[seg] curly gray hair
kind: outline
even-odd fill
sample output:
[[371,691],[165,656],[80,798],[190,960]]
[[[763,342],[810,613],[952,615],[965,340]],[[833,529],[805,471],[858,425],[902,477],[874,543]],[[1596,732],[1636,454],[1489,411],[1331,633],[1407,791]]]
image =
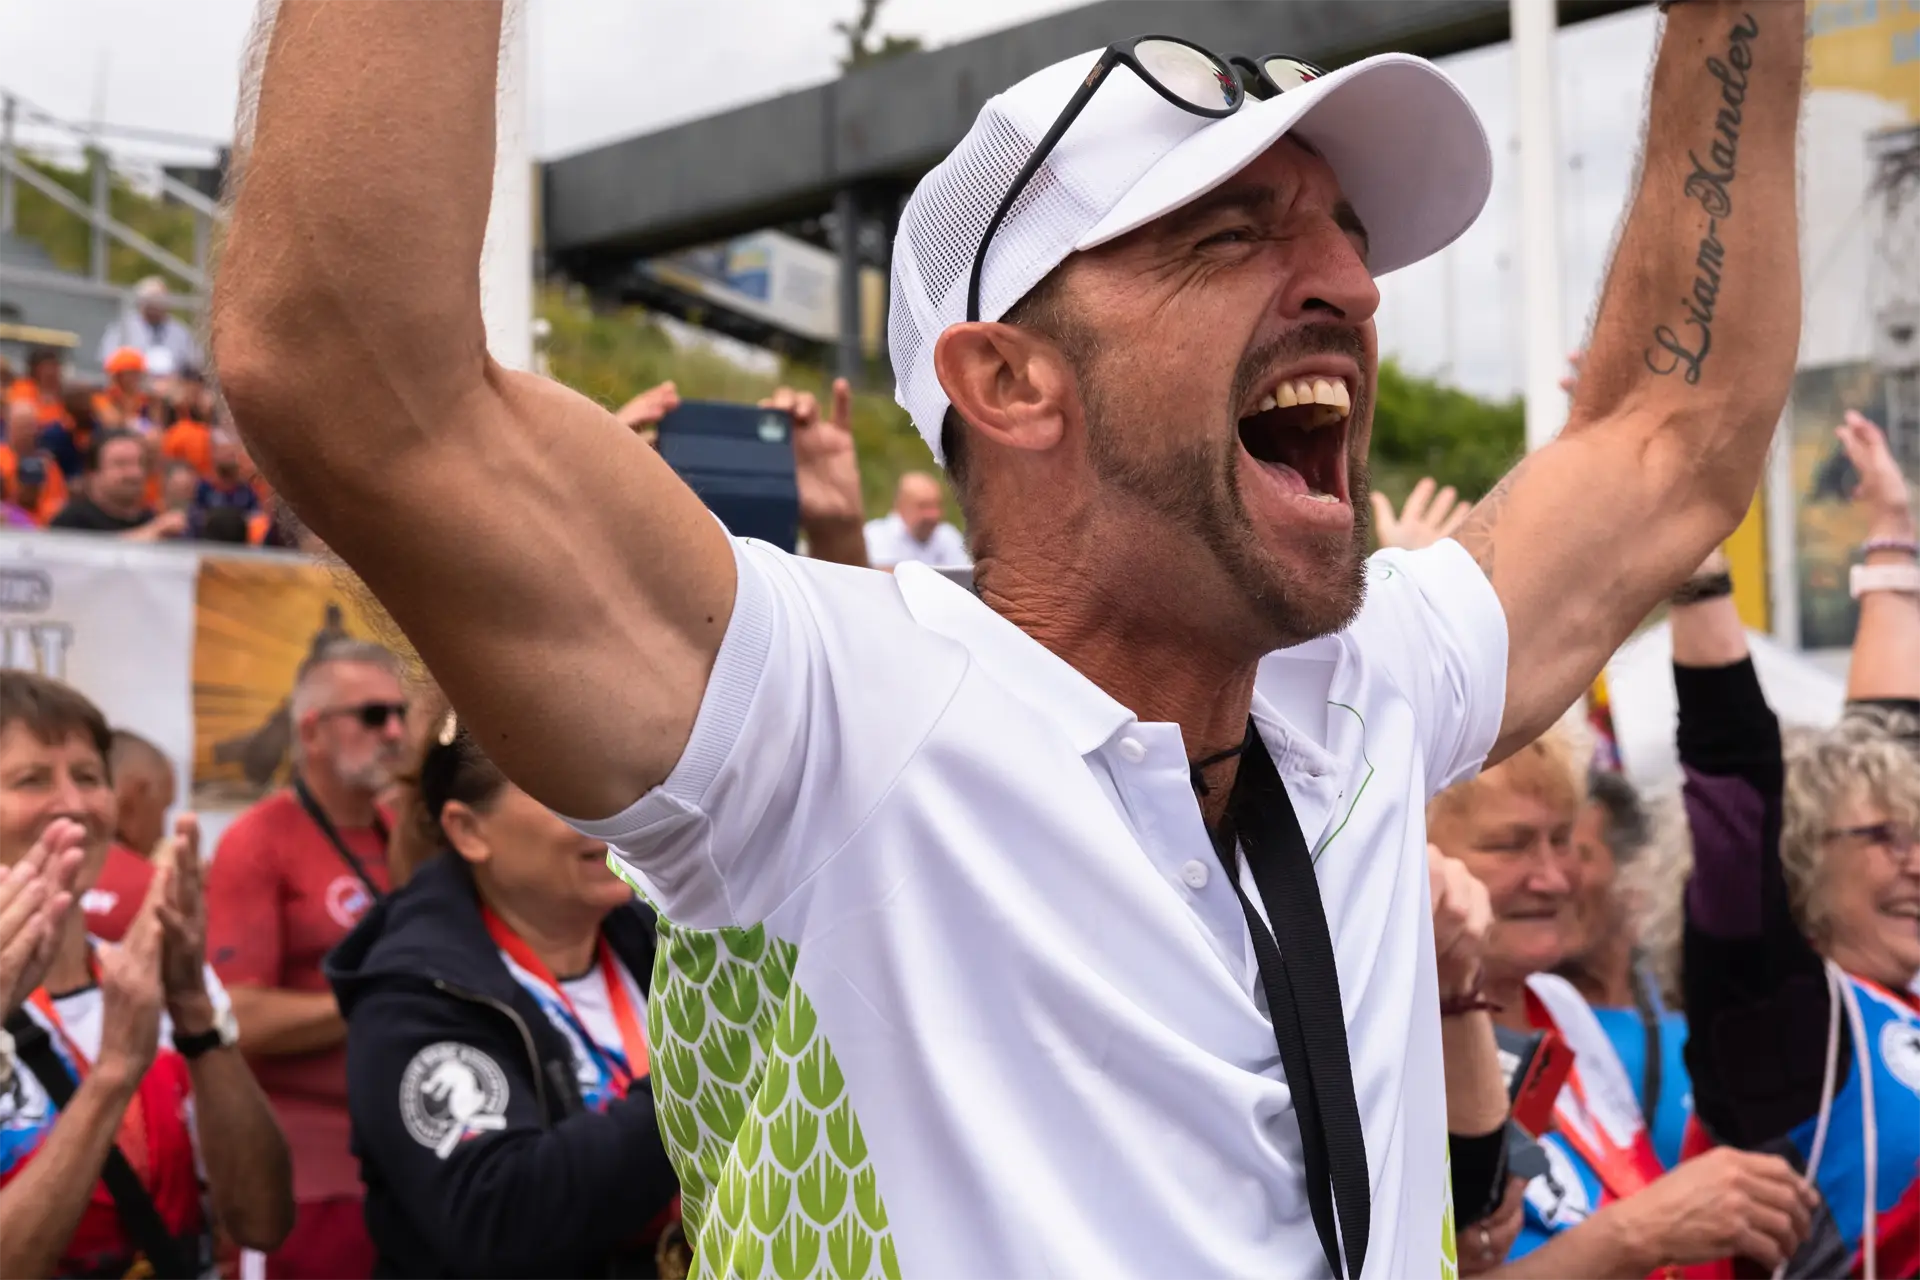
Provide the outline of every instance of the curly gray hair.
[[1830,926],[1825,907],[1826,836],[1834,809],[1851,797],[1863,796],[1885,809],[1893,820],[1920,826],[1920,756],[1901,739],[1914,731],[1910,718],[1886,711],[1852,712],[1829,731],[1789,730],[1785,737],[1786,779],[1780,852],[1790,899],[1801,928],[1816,945],[1826,943]]

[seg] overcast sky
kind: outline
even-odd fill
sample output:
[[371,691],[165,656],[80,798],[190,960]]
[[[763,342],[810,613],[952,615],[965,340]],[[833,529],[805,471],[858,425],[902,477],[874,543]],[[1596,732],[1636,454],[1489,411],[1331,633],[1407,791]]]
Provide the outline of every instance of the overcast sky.
[[[535,150],[552,156],[832,78],[841,41],[830,25],[855,11],[851,0],[530,0]],[[102,120],[218,139],[230,134],[240,54],[251,19],[253,0],[0,0],[0,86],[70,120]],[[1499,46],[1446,62],[1482,115],[1496,150],[1496,187],[1482,220],[1449,252],[1383,281],[1382,341],[1410,366],[1482,393],[1511,394],[1521,381],[1516,266],[1511,257],[1517,195],[1511,160],[1510,56]],[[1651,7],[1563,31],[1558,51],[1563,337],[1570,346],[1582,331],[1631,173],[1655,28]],[[1073,6],[1068,0],[891,0],[881,26],[937,46]]]

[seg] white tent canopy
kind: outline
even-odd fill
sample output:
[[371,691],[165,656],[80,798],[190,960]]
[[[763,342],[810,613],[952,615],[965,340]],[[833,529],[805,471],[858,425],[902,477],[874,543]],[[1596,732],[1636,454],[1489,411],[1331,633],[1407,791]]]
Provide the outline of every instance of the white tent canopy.
[[[1675,744],[1677,709],[1671,669],[1672,649],[1670,626],[1664,621],[1623,645],[1607,668],[1606,677],[1614,731],[1626,774],[1644,792],[1672,791],[1681,779]],[[1803,655],[1762,634],[1749,631],[1748,637],[1759,679],[1771,705],[1784,724],[1826,728],[1839,720],[1845,700],[1844,681]]]

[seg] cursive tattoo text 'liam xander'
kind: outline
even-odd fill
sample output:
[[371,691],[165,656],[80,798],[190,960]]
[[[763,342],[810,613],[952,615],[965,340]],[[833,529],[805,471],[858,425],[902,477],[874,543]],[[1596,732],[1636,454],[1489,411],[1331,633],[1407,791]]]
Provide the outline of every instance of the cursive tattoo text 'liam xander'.
[[1721,222],[1732,217],[1743,104],[1753,63],[1751,43],[1759,34],[1759,27],[1750,12],[1729,30],[1726,56],[1706,58],[1705,72],[1720,84],[1722,104],[1716,115],[1713,137],[1704,159],[1692,150],[1687,157],[1692,168],[1683,185],[1685,195],[1699,204],[1707,215],[1706,231],[1699,241],[1690,295],[1679,299],[1685,314],[1676,326],[1658,325],[1643,356],[1650,370],[1664,376],[1679,372],[1688,384],[1697,384],[1712,346],[1716,306],[1725,267],[1726,247],[1718,234]]

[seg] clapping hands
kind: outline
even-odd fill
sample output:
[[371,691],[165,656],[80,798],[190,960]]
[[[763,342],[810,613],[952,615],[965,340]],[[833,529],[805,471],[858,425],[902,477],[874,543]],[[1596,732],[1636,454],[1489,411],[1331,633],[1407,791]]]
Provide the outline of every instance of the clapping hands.
[[74,908],[73,880],[84,857],[85,829],[77,822],[58,820],[49,824],[30,850],[0,876],[0,1019],[12,1013],[41,982],[53,957],[55,943],[68,911]]

